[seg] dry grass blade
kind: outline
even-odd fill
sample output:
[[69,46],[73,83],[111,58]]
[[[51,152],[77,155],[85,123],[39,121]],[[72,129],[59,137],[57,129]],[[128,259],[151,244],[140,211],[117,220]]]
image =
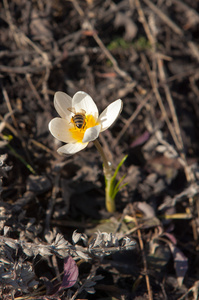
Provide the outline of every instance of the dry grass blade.
[[162,115],[166,122],[173,139],[178,149],[179,147],[180,149],[180,145],[178,139],[177,139],[175,131],[174,132],[173,127],[168,117],[166,110],[162,101],[162,99],[158,90],[157,75],[152,72],[145,56],[143,54],[141,57],[146,68],[149,78],[150,81],[155,95],[162,113]]
[[165,14],[155,5],[149,0],[143,0],[147,5],[149,7],[166,23],[174,32],[181,36],[185,35],[184,34],[184,32]]
[[149,300],[153,300],[153,294],[148,273],[147,261],[144,247],[144,243],[143,242],[141,230],[139,228],[137,220],[136,215],[134,216],[135,220],[137,229],[138,238],[141,252],[142,256],[142,260],[144,268],[144,272],[146,283],[148,294],[148,296]]
[[156,40],[152,34],[150,30],[147,22],[139,0],[136,0],[135,2],[139,16],[140,16],[140,20],[142,23],[145,30],[147,36],[150,42],[153,47],[155,46]]
[[[152,95],[152,92],[150,92],[139,102],[141,102],[137,107],[133,114],[131,116],[126,122],[122,129],[118,134],[113,143],[113,148],[118,144],[120,140],[124,135],[125,133],[128,129],[131,124],[139,114],[149,100]],[[138,95],[137,96],[138,98]]]

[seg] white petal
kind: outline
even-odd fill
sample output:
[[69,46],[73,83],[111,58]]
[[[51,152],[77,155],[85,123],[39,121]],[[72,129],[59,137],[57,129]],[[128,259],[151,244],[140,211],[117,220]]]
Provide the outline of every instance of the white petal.
[[97,125],[93,127],[89,128],[85,131],[84,136],[82,142],[84,143],[89,142],[94,140],[98,137],[101,130],[101,124],[99,125]]
[[63,92],[56,92],[54,96],[54,105],[57,112],[62,118],[69,120],[71,119],[71,112],[68,111],[68,108],[72,107],[72,98],[70,96]]
[[85,110],[87,115],[92,114],[90,115],[96,116],[97,119],[98,117],[98,109],[95,103],[91,97],[86,93],[82,91],[78,91],[73,97],[72,102],[72,106],[75,107],[77,113],[78,111],[79,113],[80,109],[84,109]]
[[59,140],[66,143],[71,143],[75,142],[74,137],[73,139],[69,130],[70,126],[67,120],[60,118],[55,118],[51,120],[49,124],[49,129],[52,135]]
[[67,144],[61,147],[56,151],[60,154],[61,154],[68,155],[66,156],[72,155],[84,149],[88,144],[89,143],[76,143],[72,144],[71,143]]
[[100,115],[99,118],[99,120],[102,126],[101,131],[102,132],[108,128],[112,125],[119,115],[122,109],[123,105],[122,101],[120,98],[109,105],[108,106]]

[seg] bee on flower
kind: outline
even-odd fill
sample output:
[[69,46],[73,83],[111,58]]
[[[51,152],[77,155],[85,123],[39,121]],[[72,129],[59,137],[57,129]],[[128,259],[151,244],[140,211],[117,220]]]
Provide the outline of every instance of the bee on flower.
[[108,105],[106,109],[99,115],[98,109],[92,98],[86,92],[79,91],[72,98],[63,92],[56,92],[54,98],[54,105],[57,112],[60,116],[51,120],[49,124],[49,129],[52,135],[57,139],[67,144],[57,150],[59,154],[70,155],[77,153],[86,147],[92,140],[100,154],[103,161],[103,167],[105,179],[105,183],[106,207],[109,212],[113,213],[116,209],[115,202],[115,198],[118,192],[125,184],[121,186],[124,176],[118,183],[116,180],[117,173],[124,162],[127,156],[124,157],[118,165],[114,173],[113,172],[111,163],[107,159],[106,155],[98,140],[99,133],[104,131],[112,125],[119,115],[122,109],[123,104],[121,98]]
[[91,97],[87,93],[79,91],[72,98],[66,94],[62,92],[56,92],[54,98],[54,105],[57,112],[61,118],[55,118],[50,121],[49,125],[49,129],[52,135],[57,139],[62,142],[67,144],[63,146],[57,150],[59,154],[71,155],[82,150],[87,146],[89,142],[94,141],[99,135],[99,133],[105,130],[111,126],[117,118],[120,113],[122,109],[122,100],[119,99],[115,101],[108,105],[106,109],[99,115],[98,109],[95,103]]
[[57,150],[59,154],[71,155],[76,153],[80,151],[86,147],[89,142],[96,140],[99,135],[99,133],[104,131],[112,125],[119,115],[122,109],[122,101],[123,100],[119,99],[113,102],[99,115],[98,109],[95,103],[91,97],[85,92],[79,91],[72,98],[65,93],[61,92],[56,92],[54,98],[54,105],[56,110],[60,117],[61,118],[57,117],[51,120],[49,124],[49,129],[52,135],[57,139],[67,144],[61,147]]

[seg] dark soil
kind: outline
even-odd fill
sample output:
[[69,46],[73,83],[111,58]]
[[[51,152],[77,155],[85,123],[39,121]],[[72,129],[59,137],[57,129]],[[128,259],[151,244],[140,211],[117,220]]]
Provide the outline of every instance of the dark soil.
[[[0,4],[0,173],[2,180],[0,187],[0,283],[1,299],[198,299],[199,253],[199,171],[198,164],[199,140],[199,1],[181,0],[129,0],[113,1],[87,0],[83,1],[45,0],[3,0]],[[56,91],[63,91],[72,97],[78,91],[84,91],[92,97],[101,112],[114,100],[121,98],[123,102],[123,111],[114,125],[99,135],[99,140],[108,158],[115,168],[124,156],[129,155],[118,173],[118,180],[125,174],[124,186],[116,196],[116,213],[107,213],[105,206],[105,189],[101,157],[91,141],[86,149],[68,158],[59,155],[56,150],[62,145],[49,133],[48,124],[57,114],[53,104],[53,97]],[[76,272],[72,273],[67,260],[68,252],[77,264]],[[100,257],[96,252],[94,243],[99,235],[103,245]],[[106,236],[98,232],[113,233],[121,247],[112,240],[105,243]],[[120,245],[127,237],[136,242],[135,248]],[[82,234],[81,241],[75,242],[74,230]],[[66,280],[71,276],[77,283],[71,287]],[[110,252],[103,250],[108,245]],[[63,286],[57,293],[56,287]],[[78,250],[84,251],[85,257]]]

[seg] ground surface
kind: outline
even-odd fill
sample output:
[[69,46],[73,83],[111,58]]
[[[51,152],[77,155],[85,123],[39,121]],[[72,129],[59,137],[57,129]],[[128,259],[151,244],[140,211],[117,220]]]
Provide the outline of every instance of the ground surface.
[[[198,167],[199,135],[199,1],[179,0],[67,1],[61,0],[49,1],[3,0],[0,5],[0,152],[1,200],[0,204],[1,246],[0,265],[1,299],[101,299],[198,299],[199,257],[198,253],[199,175]],[[124,104],[122,114],[114,125],[100,135],[99,140],[114,169],[124,156],[129,155],[118,173],[118,179],[126,174],[125,183],[129,183],[116,196],[116,212],[109,214],[105,208],[104,182],[101,158],[92,143],[84,150],[69,158],[59,156],[56,151],[61,144],[53,138],[48,129],[48,122],[57,115],[53,103],[53,96],[56,91],[62,91],[72,96],[81,89],[91,95],[101,112],[112,101],[121,98]],[[135,247],[122,245],[127,237],[137,242]],[[73,260],[64,259],[69,254],[76,260],[77,268]],[[116,240],[100,232],[113,233]],[[72,288],[69,283],[69,279],[77,281]],[[76,231],[85,235],[80,236],[72,234]]]

